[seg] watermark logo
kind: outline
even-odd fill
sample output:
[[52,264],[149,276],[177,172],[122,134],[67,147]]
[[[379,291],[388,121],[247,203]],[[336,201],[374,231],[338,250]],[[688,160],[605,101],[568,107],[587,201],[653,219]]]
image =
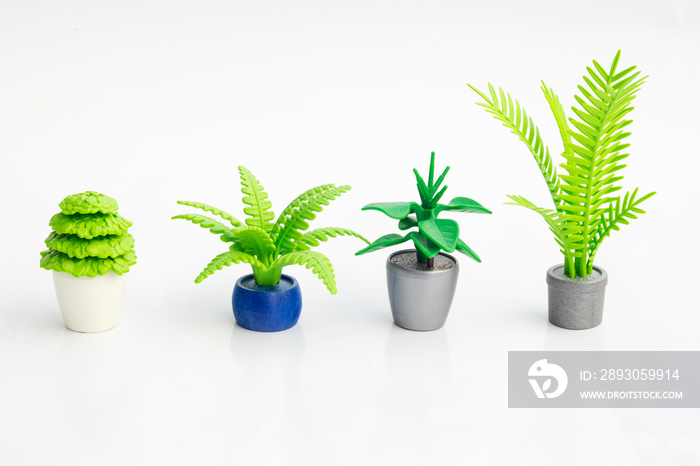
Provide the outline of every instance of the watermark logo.
[[[541,359],[532,364],[528,372],[529,381],[537,397],[541,399],[546,398],[555,398],[560,396],[565,391],[568,384],[568,378],[566,372],[558,365],[552,363],[548,363],[546,359]],[[551,391],[553,379],[556,383],[555,388]]]

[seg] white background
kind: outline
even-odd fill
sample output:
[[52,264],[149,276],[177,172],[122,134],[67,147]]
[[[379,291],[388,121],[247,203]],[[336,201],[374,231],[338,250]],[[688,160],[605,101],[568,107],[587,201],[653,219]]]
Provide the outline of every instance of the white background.
[[[53,2],[4,0],[0,5],[0,205],[2,209],[0,292],[0,464],[278,464],[695,465],[700,463],[698,410],[519,410],[507,408],[507,351],[512,350],[698,350],[697,206],[700,10],[692,0],[450,2],[446,1]],[[411,168],[426,170],[431,149],[437,152],[438,166],[451,165],[447,197],[470,196],[493,210],[493,215],[461,215],[462,237],[484,259],[481,265],[463,258],[458,290],[447,325],[437,332],[411,333],[392,325],[385,288],[384,263],[388,250],[356,258],[359,240],[341,237],[320,247],[336,267],[339,293],[332,297],[314,275],[301,268],[285,269],[300,280],[305,304],[299,324],[287,332],[259,335],[236,326],[229,306],[232,285],[248,266],[232,266],[196,286],[192,281],[209,259],[226,248],[213,234],[169,217],[183,211],[176,199],[199,200],[243,216],[236,166],[245,164],[264,183],[277,213],[297,194],[320,183],[350,184],[355,189],[330,205],[312,226],[349,226],[372,239],[395,230],[394,222],[379,213],[359,211],[368,202],[417,199]],[[561,151],[556,126],[538,86],[542,78],[559,93],[567,110],[583,73],[594,57],[607,67],[618,48],[623,50],[621,66],[636,65],[650,77],[637,98],[625,186],[660,193],[646,204],[648,214],[608,239],[596,260],[610,275],[603,326],[587,331],[566,331],[547,324],[545,270],[562,259],[543,221],[530,211],[503,205],[509,192],[547,206],[547,191],[525,146],[479,108],[467,82],[484,89],[489,79],[515,95],[535,119],[555,156]],[[89,336],[64,329],[49,272],[37,267],[50,217],[66,194],[96,189],[118,199],[122,215],[133,221],[139,263],[130,271],[122,319],[116,330]]]

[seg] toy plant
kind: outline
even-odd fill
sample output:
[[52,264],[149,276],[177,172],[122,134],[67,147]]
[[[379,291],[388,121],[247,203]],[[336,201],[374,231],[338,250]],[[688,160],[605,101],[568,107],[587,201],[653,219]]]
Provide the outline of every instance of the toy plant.
[[115,199],[93,191],[67,196],[59,205],[61,212],[54,215],[49,223],[53,230],[45,241],[48,250],[41,252],[40,267],[54,272],[54,282],[60,307],[67,328],[81,332],[97,332],[111,329],[117,325],[121,308],[125,283],[125,274],[136,261],[134,250],[134,238],[127,232],[132,223],[117,213],[118,205]]
[[[510,204],[524,207],[539,213],[549,226],[564,257],[564,266],[554,266],[548,273],[550,288],[550,322],[568,328],[588,328],[599,324],[602,319],[604,289],[607,279],[606,271],[594,266],[594,259],[604,239],[644,211],[639,206],[652,196],[654,192],[639,196],[637,188],[622,195],[615,194],[622,189],[619,183],[623,178],[621,171],[626,165],[622,163],[629,155],[626,151],[630,145],[626,140],[630,135],[628,127],[633,121],[626,118],[633,109],[632,103],[645,79],[634,66],[618,71],[619,50],[608,69],[603,68],[595,59],[583,78],[584,84],[578,86],[579,94],[574,97],[578,105],[570,108],[576,118],[568,118],[558,96],[543,81],[541,88],[555,118],[562,140],[564,162],[559,165],[565,174],[557,173],[548,148],[542,140],[540,132],[519,102],[501,89],[496,90],[489,82],[487,94],[469,85],[484,101],[477,104],[482,106],[522,141],[530,152],[543,176],[553,203],[553,208],[538,207],[522,196],[510,195]],[[586,282],[586,287],[574,287],[596,297],[598,304],[589,304],[584,298],[583,292],[576,293],[569,299],[553,292],[552,288],[573,289],[565,277],[573,283]],[[591,284],[595,281],[600,282],[596,292]]]
[[346,228],[326,227],[305,232],[318,213],[333,200],[352,188],[346,185],[325,184],[311,189],[298,196],[285,208],[276,220],[267,193],[253,174],[243,166],[238,166],[239,170],[245,207],[243,211],[247,216],[244,223],[224,211],[199,202],[181,201],[177,203],[210,212],[221,218],[226,224],[207,216],[198,214],[181,214],[171,218],[190,221],[218,235],[222,241],[230,243],[229,250],[216,256],[194,280],[199,283],[215,272],[234,263],[246,263],[252,266],[253,274],[241,278],[234,289],[233,302],[234,314],[239,325],[252,330],[265,331],[283,330],[296,324],[301,310],[301,297],[298,284],[293,278],[282,274],[283,267],[290,265],[301,265],[309,269],[321,279],[332,295],[337,291],[335,277],[331,262],[325,255],[310,249],[336,236],[353,236],[367,242],[360,234]]
[[383,236],[355,254],[360,255],[412,240],[416,250],[401,251],[390,256],[387,262],[387,275],[392,313],[398,326],[413,330],[433,330],[444,325],[453,299],[458,273],[458,264],[455,258],[441,252],[451,253],[456,250],[479,262],[480,258],[460,237],[459,223],[451,219],[438,219],[439,214],[446,212],[492,213],[474,200],[464,197],[454,197],[447,205],[439,202],[447,190],[442,184],[450,168],[446,167],[440,176],[435,177],[435,152],[432,152],[427,183],[415,168],[414,171],[421,202],[388,202],[367,204],[362,210],[377,210],[398,221],[398,229],[411,231],[404,235],[394,233]]

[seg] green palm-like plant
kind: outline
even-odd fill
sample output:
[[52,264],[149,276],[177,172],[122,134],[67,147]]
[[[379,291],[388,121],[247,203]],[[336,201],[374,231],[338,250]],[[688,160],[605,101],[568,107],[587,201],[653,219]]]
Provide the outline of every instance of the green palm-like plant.
[[298,196],[283,211],[274,223],[275,214],[271,210],[272,205],[263,187],[252,173],[243,166],[239,166],[243,197],[243,203],[247,205],[243,210],[247,217],[244,223],[222,210],[203,203],[187,201],[177,201],[182,205],[193,207],[215,215],[229,223],[224,223],[203,214],[181,214],[171,218],[189,221],[218,235],[222,241],[231,243],[229,250],[216,256],[194,280],[199,283],[215,272],[234,263],[246,263],[251,265],[256,283],[261,286],[273,286],[279,283],[283,267],[295,264],[304,266],[318,276],[333,295],[337,291],[335,277],[331,261],[323,254],[310,249],[336,236],[353,236],[369,243],[363,236],[349,229],[333,227],[320,228],[304,233],[309,227],[309,222],[333,200],[352,188],[346,185],[325,184],[311,189]]
[[567,174],[557,174],[548,147],[544,144],[538,129],[519,102],[501,89],[495,90],[490,82],[488,95],[469,85],[484,101],[476,104],[483,107],[522,141],[531,153],[543,175],[554,205],[554,209],[539,208],[522,196],[509,195],[511,205],[518,205],[539,213],[546,221],[565,257],[565,273],[573,279],[576,275],[583,277],[592,272],[594,258],[603,240],[616,230],[644,212],[639,205],[657,193],[652,192],[638,198],[638,187],[622,196],[612,194],[623,188],[617,183],[623,179],[619,172],[627,165],[619,163],[630,155],[624,152],[631,144],[623,142],[631,133],[624,129],[633,122],[625,117],[634,109],[631,105],[646,77],[639,77],[640,72],[633,66],[617,72],[621,52],[617,51],[609,70],[604,69],[595,59],[583,78],[585,85],[578,85],[579,95],[574,95],[578,105],[571,108],[577,118],[567,118],[559,98],[543,81],[541,88],[554,116],[562,139],[564,163],[559,165]]
[[464,197],[456,197],[447,204],[439,203],[448,186],[440,187],[450,167],[446,167],[442,174],[436,180],[434,176],[435,162],[435,152],[432,151],[428,183],[422,178],[416,169],[413,170],[416,178],[421,203],[411,202],[385,202],[368,204],[361,210],[377,210],[398,221],[398,228],[403,231],[416,227],[419,228],[404,235],[393,233],[382,236],[365,248],[357,252],[356,256],[406,242],[412,240],[415,246],[418,262],[425,263],[427,269],[432,269],[434,257],[442,250],[450,253],[457,250],[478,262],[482,262],[475,252],[459,237],[460,231],[458,222],[451,219],[438,219],[438,215],[444,211],[479,213],[492,213],[474,200]]

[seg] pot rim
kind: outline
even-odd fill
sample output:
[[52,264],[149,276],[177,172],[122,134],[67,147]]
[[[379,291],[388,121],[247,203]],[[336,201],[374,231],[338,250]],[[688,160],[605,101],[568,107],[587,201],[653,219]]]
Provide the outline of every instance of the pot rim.
[[582,279],[578,276],[573,279],[566,275],[562,277],[555,275],[554,271],[565,267],[563,263],[562,263],[553,266],[548,269],[546,279],[547,284],[551,286],[562,285],[565,287],[585,287],[606,286],[608,282],[608,274],[603,268],[595,265],[592,268],[600,273],[599,277],[591,279]]
[[52,274],[59,277],[68,279],[81,280],[81,281],[92,280],[103,278],[108,276],[115,280],[114,277],[125,278],[127,273],[118,274],[112,270],[110,270],[106,273],[97,275],[92,277],[85,275],[77,277],[68,272],[59,271],[55,270],[51,270]]
[[285,274],[281,274],[280,283],[284,280],[286,280],[292,284],[288,288],[275,290],[273,289],[280,286],[279,284],[271,286],[262,286],[255,283],[257,289],[253,289],[243,284],[244,281],[254,277],[254,274],[250,273],[242,276],[237,280],[235,286],[247,291],[255,293],[284,293],[299,287],[299,283],[294,277]]
[[390,260],[395,256],[404,253],[415,253],[417,249],[404,249],[391,253],[387,258],[387,264],[400,270],[411,272],[430,274],[447,274],[459,269],[459,263],[457,259],[451,255],[443,252],[437,253],[450,259],[454,262],[453,266],[447,269],[437,270],[438,269],[428,270],[421,270],[406,268],[399,265]]

